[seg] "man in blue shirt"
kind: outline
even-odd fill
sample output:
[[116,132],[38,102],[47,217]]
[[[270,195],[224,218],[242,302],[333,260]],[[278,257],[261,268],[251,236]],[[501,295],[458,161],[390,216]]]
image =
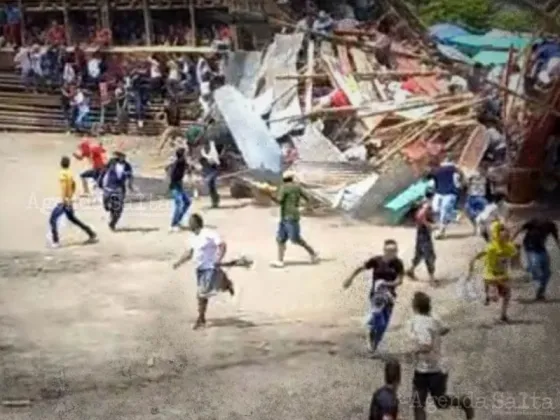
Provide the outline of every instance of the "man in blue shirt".
[[440,239],[444,237],[447,226],[453,219],[456,213],[456,207],[460,192],[462,180],[462,176],[461,172],[449,158],[446,158],[427,178],[433,180],[435,193],[434,197],[433,206],[434,212],[438,214],[438,232],[435,239]]
[[110,215],[109,228],[115,232],[116,226],[122,215],[127,186],[131,190],[133,190],[132,182],[133,178],[132,167],[126,159],[126,155],[120,151],[116,151],[112,159],[108,163],[103,175],[99,178],[103,192],[103,204],[105,209]]

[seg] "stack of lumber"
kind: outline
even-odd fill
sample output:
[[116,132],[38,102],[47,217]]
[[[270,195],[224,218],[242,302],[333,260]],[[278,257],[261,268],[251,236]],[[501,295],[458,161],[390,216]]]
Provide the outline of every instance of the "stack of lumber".
[[[53,90],[49,93],[44,92],[34,93],[25,89],[19,76],[12,72],[0,72],[0,130],[5,131],[34,132],[63,132],[67,130],[61,105],[60,95]],[[139,129],[131,106],[129,113],[128,133],[135,135],[159,135],[165,130],[166,126],[163,119],[161,99],[156,99],[150,104],[147,110],[147,118],[143,128]],[[92,99],[91,123],[99,122],[100,112],[98,100],[94,95]],[[110,107],[106,112],[105,121],[110,124],[115,120],[115,107]],[[197,116],[187,109],[184,113],[184,127]]]

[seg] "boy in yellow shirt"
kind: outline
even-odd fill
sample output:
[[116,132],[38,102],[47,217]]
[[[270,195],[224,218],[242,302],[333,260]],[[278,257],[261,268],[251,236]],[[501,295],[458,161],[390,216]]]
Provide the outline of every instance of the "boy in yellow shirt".
[[61,191],[61,200],[52,211],[49,219],[49,223],[51,232],[51,244],[54,248],[59,246],[58,221],[62,215],[65,215],[69,221],[84,231],[89,237],[88,242],[95,242],[97,238],[96,234],[90,227],[79,220],[75,215],[72,201],[76,188],[76,184],[70,169],[70,157],[63,156],[60,163],[61,169],[59,175],[59,180]]
[[484,280],[486,292],[486,302],[495,301],[502,297],[501,317],[501,321],[508,322],[507,311],[511,297],[511,288],[509,282],[509,275],[508,271],[510,262],[517,254],[518,250],[515,244],[511,241],[508,229],[501,221],[495,221],[490,227],[490,240],[484,251],[476,255],[471,262],[469,268],[469,277],[471,277],[474,267],[476,261],[483,259],[484,265]]

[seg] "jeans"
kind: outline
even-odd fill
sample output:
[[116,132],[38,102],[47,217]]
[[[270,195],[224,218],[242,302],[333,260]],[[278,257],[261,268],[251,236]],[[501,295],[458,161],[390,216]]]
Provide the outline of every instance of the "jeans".
[[478,216],[484,209],[488,203],[485,197],[481,196],[477,196],[469,195],[467,198],[465,205],[465,211],[469,219],[474,222]]
[[171,225],[173,227],[179,226],[183,218],[187,212],[190,206],[191,201],[186,192],[182,187],[175,187],[171,189],[172,197],[174,201],[174,208]]
[[433,209],[439,216],[439,223],[442,228],[447,225],[454,219],[455,213],[455,208],[457,201],[457,195],[453,194],[435,194],[433,201]]
[[116,226],[122,215],[124,207],[124,202],[125,194],[123,190],[105,190],[103,193],[103,203],[104,209],[108,212],[110,216],[109,225],[110,229],[115,230]]
[[145,110],[146,104],[148,100],[148,92],[143,88],[132,91],[134,101],[135,109],[135,114],[138,121],[144,121],[145,117]]
[[384,308],[380,311],[371,314],[368,321],[368,325],[370,332],[370,339],[374,346],[374,348],[377,348],[381,341],[389,325],[394,305],[392,304],[386,304]]
[[537,289],[537,297],[543,297],[546,291],[547,286],[551,276],[550,259],[547,250],[539,251],[531,251],[525,250],[528,263],[528,270],[531,275],[533,280],[538,284]]
[[65,215],[69,221],[81,229],[91,238],[95,237],[95,234],[91,228],[79,220],[75,215],[72,205],[64,203],[59,203],[52,211],[50,216],[49,221],[51,232],[51,239],[56,245],[59,241],[58,226],[57,227],[58,221],[62,215]]
[[89,119],[89,111],[90,111],[89,107],[83,106],[82,107],[78,107],[77,111],[77,115],[74,124],[76,129],[80,130],[84,130],[88,127]]
[[218,170],[212,168],[206,170],[204,177],[205,181],[211,200],[212,207],[218,207],[220,198],[218,192],[217,188],[217,184]]

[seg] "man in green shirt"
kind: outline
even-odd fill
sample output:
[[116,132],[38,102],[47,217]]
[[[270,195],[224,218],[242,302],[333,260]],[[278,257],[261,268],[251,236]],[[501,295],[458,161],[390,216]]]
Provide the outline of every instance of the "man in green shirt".
[[300,220],[300,213],[299,208],[301,199],[307,200],[308,199],[301,187],[294,182],[294,175],[290,173],[285,173],[283,177],[283,183],[278,192],[278,199],[280,207],[280,218],[277,235],[278,251],[278,260],[273,263],[274,267],[280,268],[284,266],[284,258],[288,239],[293,243],[302,247],[309,253],[312,263],[318,262],[318,257],[314,249],[301,237]]

